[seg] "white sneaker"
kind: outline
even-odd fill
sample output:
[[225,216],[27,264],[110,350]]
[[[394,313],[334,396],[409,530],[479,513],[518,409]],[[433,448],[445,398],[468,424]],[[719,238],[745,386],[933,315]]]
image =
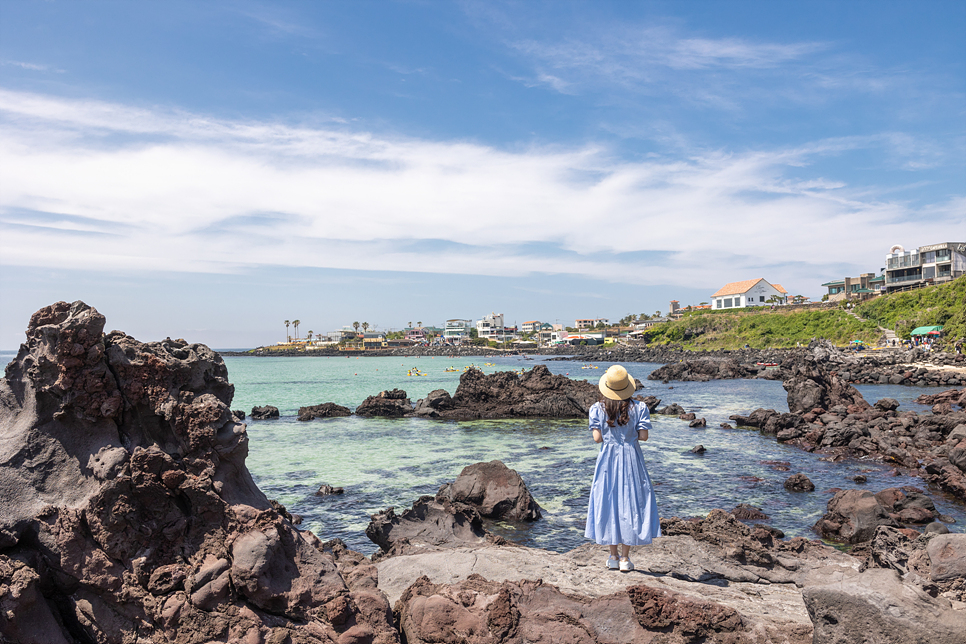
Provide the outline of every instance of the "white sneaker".
[[634,564],[628,559],[622,559],[619,563],[619,570],[622,572],[628,572],[634,570]]
[[617,558],[613,557],[609,557],[606,563],[608,569],[613,570],[619,570],[619,562]]

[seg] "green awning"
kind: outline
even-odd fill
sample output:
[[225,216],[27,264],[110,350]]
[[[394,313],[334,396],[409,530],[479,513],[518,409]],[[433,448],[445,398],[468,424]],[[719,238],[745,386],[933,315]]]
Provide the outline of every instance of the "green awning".
[[940,332],[943,330],[943,326],[924,326],[914,329],[911,333],[911,335],[926,335],[932,332]]

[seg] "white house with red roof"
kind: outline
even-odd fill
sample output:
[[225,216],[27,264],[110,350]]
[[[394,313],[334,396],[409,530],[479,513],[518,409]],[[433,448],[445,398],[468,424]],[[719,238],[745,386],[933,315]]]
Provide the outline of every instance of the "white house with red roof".
[[711,296],[711,306],[713,310],[741,308],[753,306],[764,306],[774,302],[773,298],[777,298],[781,304],[787,303],[788,292],[779,284],[771,284],[763,278],[728,283]]

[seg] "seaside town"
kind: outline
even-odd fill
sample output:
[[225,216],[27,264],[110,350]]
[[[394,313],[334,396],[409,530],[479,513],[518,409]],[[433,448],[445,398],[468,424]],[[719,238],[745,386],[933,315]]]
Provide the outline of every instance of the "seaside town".
[[[891,246],[880,270],[821,284],[827,291],[815,302],[802,295],[792,295],[778,282],[761,277],[728,283],[709,295],[707,301],[684,305],[672,299],[666,312],[631,314],[618,321],[593,317],[575,319],[572,324],[535,320],[508,324],[503,313],[492,312],[477,319],[450,318],[438,326],[410,322],[402,330],[372,331],[368,322],[354,322],[336,331],[320,333],[310,330],[301,338],[299,332],[300,320],[285,320],[286,340],[278,342],[277,346],[312,351],[335,348],[348,352],[371,352],[420,346],[472,346],[511,349],[531,349],[567,346],[591,346],[638,340],[655,325],[680,319],[688,313],[702,311],[773,310],[777,307],[806,308],[825,308],[844,305],[848,307],[883,295],[908,291],[946,283],[966,274],[966,242],[941,242],[907,250],[901,245]],[[941,324],[915,328],[904,342],[909,345],[929,344],[942,333]],[[894,332],[887,334],[886,343],[897,344],[901,341]]]

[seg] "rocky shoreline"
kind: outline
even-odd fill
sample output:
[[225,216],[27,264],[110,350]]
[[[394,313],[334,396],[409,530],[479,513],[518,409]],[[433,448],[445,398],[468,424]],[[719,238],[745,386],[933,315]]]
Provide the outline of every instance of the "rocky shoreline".
[[[966,628],[966,537],[934,524],[921,533],[899,526],[926,519],[929,504],[912,489],[845,490],[833,497],[819,530],[855,547],[849,555],[814,539],[784,538],[750,507],[713,511],[704,518],[662,518],[662,537],[632,553],[638,570],[625,574],[604,569],[605,547],[590,544],[562,554],[515,546],[487,532],[488,521],[541,521],[541,510],[518,475],[498,461],[470,466],[455,481],[398,514],[392,507],[373,516],[366,534],[381,547],[372,559],[296,527],[298,519],[258,490],[246,468],[247,428],[230,409],[233,392],[223,360],[206,346],[172,340],[146,344],[117,331],[104,335],[104,317],[82,302],[58,303],[34,313],[18,357],[7,366],[0,396],[0,641],[31,643],[203,643],[207,642],[368,644],[450,642],[722,643],[961,642]],[[856,450],[868,440],[905,450],[911,458],[932,457],[925,469],[962,469],[961,404],[952,393],[939,394],[933,415],[897,414],[888,402],[871,407],[810,348],[781,368],[793,414],[751,414],[764,431],[805,432],[789,439],[804,447]],[[557,400],[541,414],[587,406],[591,392],[535,369],[526,376],[468,374],[466,391],[421,401],[424,414],[469,413],[471,418],[528,413],[534,395]],[[369,407],[416,409],[399,390],[375,397]],[[305,413],[342,415],[342,409],[318,405]],[[825,445],[826,441],[858,432],[846,445]]]

